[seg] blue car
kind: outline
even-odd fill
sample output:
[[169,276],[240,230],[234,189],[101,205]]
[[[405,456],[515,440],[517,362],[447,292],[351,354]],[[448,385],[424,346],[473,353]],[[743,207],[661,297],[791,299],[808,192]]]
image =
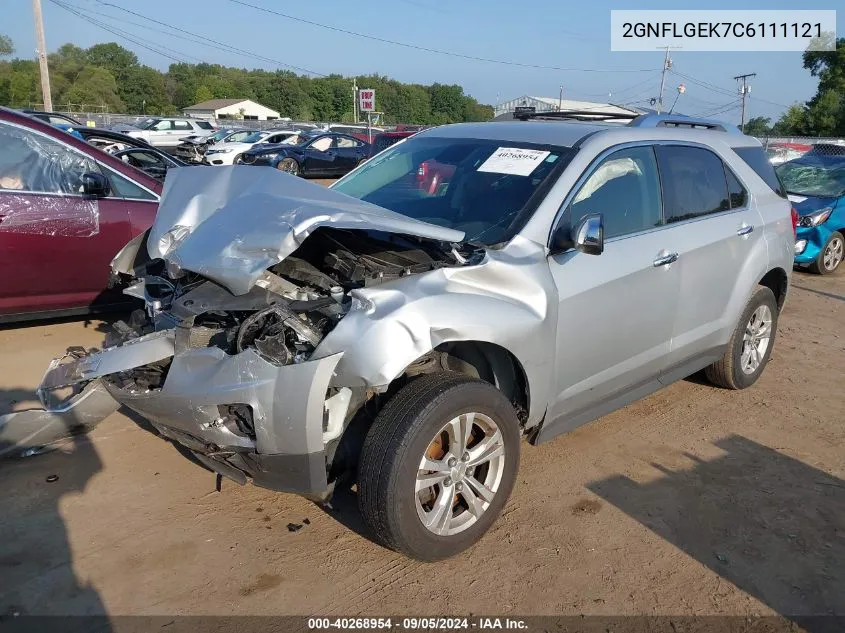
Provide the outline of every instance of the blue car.
[[819,274],[832,274],[842,263],[845,250],[845,154],[845,146],[832,144],[818,144],[802,157],[779,165],[776,170],[799,216],[795,248],[795,263]]

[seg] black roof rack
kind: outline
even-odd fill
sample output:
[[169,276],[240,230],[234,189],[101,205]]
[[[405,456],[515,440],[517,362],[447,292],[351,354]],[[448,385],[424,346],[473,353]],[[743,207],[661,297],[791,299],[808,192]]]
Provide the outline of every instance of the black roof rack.
[[641,115],[636,113],[610,112],[595,110],[572,110],[570,111],[548,111],[544,112],[516,111],[513,114],[513,118],[518,120],[541,119],[567,119],[583,121],[610,121],[614,120],[625,121],[630,121]]

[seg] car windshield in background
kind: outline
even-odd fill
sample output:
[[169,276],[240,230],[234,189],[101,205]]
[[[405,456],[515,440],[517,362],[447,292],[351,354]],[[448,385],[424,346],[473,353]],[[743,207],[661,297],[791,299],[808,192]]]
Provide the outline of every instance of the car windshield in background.
[[261,140],[266,134],[264,132],[258,131],[249,134],[244,138],[243,138],[241,142],[248,143],[255,143]]
[[413,218],[465,232],[465,240],[490,245],[509,240],[524,224],[533,209],[529,203],[533,195],[553,173],[567,164],[575,153],[571,148],[555,147],[493,140],[416,137],[390,148],[386,152],[335,184],[333,189]]
[[215,133],[207,138],[213,143],[222,140],[231,134],[233,132],[230,130],[222,130]]
[[160,121],[160,119],[154,118],[150,118],[136,124],[136,128],[143,130],[149,129],[153,126]]
[[775,169],[783,182],[788,193],[801,195],[837,198],[845,195],[845,159],[806,155],[800,159],[782,164]]

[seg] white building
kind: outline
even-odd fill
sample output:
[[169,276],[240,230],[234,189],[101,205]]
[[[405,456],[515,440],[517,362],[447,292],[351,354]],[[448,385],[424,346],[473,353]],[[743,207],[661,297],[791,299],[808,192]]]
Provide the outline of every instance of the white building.
[[515,107],[534,107],[536,112],[567,111],[597,111],[622,114],[633,113],[637,114],[642,112],[635,108],[631,108],[602,103],[561,99],[554,97],[543,97],[527,95],[499,103],[494,110],[494,116],[497,117],[514,111]]
[[215,99],[199,103],[184,109],[183,113],[189,116],[201,118],[216,119],[270,120],[280,119],[279,113],[253,101],[244,99]]

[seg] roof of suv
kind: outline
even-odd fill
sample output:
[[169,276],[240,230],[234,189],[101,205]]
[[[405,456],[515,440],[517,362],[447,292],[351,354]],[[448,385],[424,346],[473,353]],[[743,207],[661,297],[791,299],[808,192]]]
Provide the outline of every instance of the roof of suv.
[[[632,140],[661,139],[674,139],[707,144],[714,139],[714,134],[718,135],[719,140],[731,146],[759,146],[757,139],[742,134],[734,127],[726,123],[681,117],[671,118],[655,115],[648,118],[642,116],[628,123],[554,120],[499,121],[495,122],[452,124],[422,131],[418,135],[448,138],[474,138],[570,147],[597,133],[609,133]],[[695,122],[696,128],[686,125],[686,121]],[[713,126],[713,129],[703,129],[705,123]]]

